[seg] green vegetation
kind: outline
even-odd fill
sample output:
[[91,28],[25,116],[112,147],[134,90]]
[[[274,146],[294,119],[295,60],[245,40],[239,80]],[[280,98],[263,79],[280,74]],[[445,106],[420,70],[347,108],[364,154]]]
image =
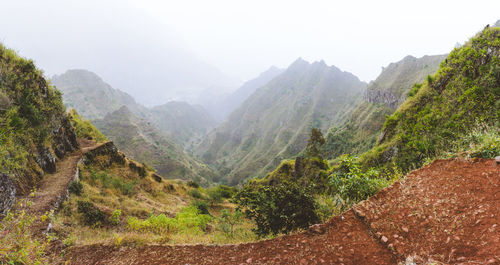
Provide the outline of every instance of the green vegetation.
[[81,195],[83,189],[83,185],[78,181],[72,181],[69,186],[68,189],[70,193],[77,195]]
[[235,195],[234,201],[242,207],[246,216],[252,219],[256,222],[257,227],[254,231],[260,236],[265,236],[271,234],[276,235],[280,233],[287,233],[301,228],[304,229],[320,220],[316,212],[316,204],[311,192],[294,182],[285,181],[277,185],[273,186],[256,185],[258,186],[247,185]]
[[220,228],[226,235],[230,237],[234,237],[234,229],[237,224],[241,224],[243,220],[242,221],[243,214],[240,210],[236,210],[232,213],[225,209],[223,209],[221,213],[222,213],[221,217],[217,219]]
[[[309,63],[300,58],[271,81],[257,90],[219,126],[208,134],[196,148],[196,155],[206,163],[214,166],[220,173],[222,179],[214,179],[220,184],[237,185],[256,177],[261,177],[278,166],[281,160],[296,157],[307,145],[308,135],[312,127],[325,131],[332,126],[339,126],[344,122],[355,105],[361,98],[362,92],[366,85],[350,73],[344,72],[334,66],[328,66],[323,62]],[[325,80],[337,80],[331,82]]]
[[170,218],[162,214],[155,216],[154,215],[144,220],[139,220],[138,218],[132,217],[127,218],[127,225],[130,230],[139,231],[147,231],[159,234],[184,233],[192,235],[203,233],[208,223],[212,220],[211,216],[205,214],[201,214],[197,207],[191,206],[183,208],[180,212],[176,214],[175,218]]
[[85,201],[77,201],[77,209],[80,214],[82,214],[83,220],[86,225],[95,226],[97,226],[102,225],[105,220],[105,214],[91,202]]
[[[0,170],[13,178],[20,194],[25,194],[31,190],[38,180],[41,173],[41,169],[35,160],[37,153],[42,150],[47,150],[53,155],[63,156],[66,148],[58,140],[72,134],[72,129],[67,123],[64,106],[62,102],[61,93],[48,84],[44,78],[42,72],[36,68],[32,60],[21,58],[13,51],[0,44]],[[74,148],[78,144],[72,142]]]
[[90,121],[84,119],[79,115],[75,109],[70,109],[68,115],[70,119],[72,125],[75,130],[76,135],[80,138],[84,138],[94,140],[99,143],[109,141]]
[[[361,156],[361,162],[365,167],[376,166],[391,167],[392,163],[405,172],[419,167],[426,161],[435,157],[444,156],[449,152],[461,149],[468,149],[470,146],[457,147],[457,145],[466,144],[462,139],[479,127],[488,128],[493,135],[497,134],[500,126],[500,59],[499,55],[500,43],[500,28],[486,28],[461,47],[453,50],[434,76],[427,79],[413,96],[408,99],[398,110],[385,121],[382,138],[372,150]],[[492,149],[492,153],[484,153],[490,157],[500,154]]]
[[366,199],[373,195],[381,189],[391,184],[391,179],[387,179],[380,176],[379,172],[372,168],[364,172],[360,168],[356,158],[349,155],[344,155],[337,159],[338,164],[331,169],[332,174],[329,176],[330,182],[327,193],[340,196],[343,200],[343,204],[349,207],[353,204]]
[[316,157],[321,158],[321,149],[324,144],[325,144],[325,140],[321,132],[322,131],[317,128],[312,128],[311,131],[307,145],[305,151],[306,155],[310,157]]
[[375,81],[369,83],[363,99],[351,113],[344,124],[330,128],[325,136],[326,142],[322,149],[322,153],[325,158],[333,159],[343,154],[360,154],[367,151],[375,145],[387,115],[391,115],[400,104],[405,100],[407,96],[413,96],[422,85],[417,84],[424,81],[428,75],[436,72],[441,61],[445,59],[447,55],[437,55],[435,56],[426,56],[419,58],[408,56],[398,62],[389,64],[382,72]]
[[217,175],[214,171],[206,165],[194,159],[185,152],[175,139],[159,130],[148,120],[139,118],[126,107],[124,106],[119,109],[106,115],[102,120],[97,120],[93,121],[96,127],[113,142],[122,151],[128,156],[137,161],[146,163],[157,170],[158,174],[168,179],[176,179],[193,180],[206,186],[213,182]]
[[48,239],[37,239],[32,237],[30,229],[35,221],[40,217],[32,216],[27,214],[23,211],[14,213],[9,211],[5,218],[0,221],[0,264],[48,264],[47,256],[45,256],[47,247],[49,246],[50,240]]

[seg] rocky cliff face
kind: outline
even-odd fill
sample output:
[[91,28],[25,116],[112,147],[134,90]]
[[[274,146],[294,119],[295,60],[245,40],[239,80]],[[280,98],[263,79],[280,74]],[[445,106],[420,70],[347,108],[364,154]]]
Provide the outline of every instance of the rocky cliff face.
[[389,107],[395,109],[403,102],[404,102],[404,98],[398,98],[395,94],[390,91],[380,90],[371,90],[367,89],[364,94],[364,99],[366,102],[378,104],[384,104]]
[[406,98],[407,94],[414,84],[422,82],[427,76],[436,72],[440,63],[445,59],[446,55],[435,55],[433,56],[424,56],[420,58],[416,58],[412,56],[408,56],[397,62],[389,64],[376,79],[369,84],[364,94],[364,100],[367,102],[377,104],[383,104],[395,110]]
[[0,219],[2,219],[8,211],[11,208],[15,201],[16,190],[12,181],[8,175],[0,173]]

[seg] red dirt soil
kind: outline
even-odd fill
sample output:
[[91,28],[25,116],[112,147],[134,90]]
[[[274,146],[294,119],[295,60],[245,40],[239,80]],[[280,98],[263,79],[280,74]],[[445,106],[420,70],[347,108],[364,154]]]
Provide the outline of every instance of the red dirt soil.
[[396,264],[400,262],[413,260],[417,264],[436,262],[440,264],[500,264],[500,166],[493,160],[478,159],[474,160],[439,160],[421,169],[412,172],[403,180],[381,191],[370,199],[359,204],[343,214],[332,218],[319,228],[324,231],[316,234],[312,230],[296,234],[248,244],[213,246],[204,245],[180,246],[163,246],[151,245],[136,247],[120,247],[101,245],[80,246],[72,248],[63,258],[70,264],[283,264]]

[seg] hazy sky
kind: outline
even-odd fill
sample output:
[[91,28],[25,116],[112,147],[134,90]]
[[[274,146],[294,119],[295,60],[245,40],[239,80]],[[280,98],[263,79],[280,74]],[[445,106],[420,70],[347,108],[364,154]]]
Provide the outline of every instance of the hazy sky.
[[[94,33],[95,38],[106,39],[108,33],[100,31],[100,27],[110,24],[123,25],[127,34],[141,38],[143,29],[132,25],[142,25],[142,19],[158,22],[158,29],[166,33],[158,36],[158,42],[177,46],[228,75],[243,80],[253,78],[270,66],[286,67],[298,57],[311,61],[324,59],[326,63],[353,73],[365,81],[373,80],[381,72],[381,67],[401,59],[407,55],[421,56],[449,52],[457,42],[463,42],[489,23],[493,23],[500,18],[500,0],[450,1],[423,0],[373,1],[333,1],[253,0],[249,1],[227,0],[150,0],[104,1],[90,0],[80,1],[58,0],[0,0],[0,41],[29,57],[33,58],[50,74],[60,73],[67,67],[78,68],[92,66],[68,64],[68,53],[50,50],[50,44],[60,43],[57,49],[64,50],[64,44],[73,45],[69,38],[76,36],[65,33],[88,26]],[[97,9],[102,16],[89,17]],[[86,46],[87,39],[79,40],[80,45]],[[45,42],[43,53],[38,42]],[[129,15],[140,12],[141,16]]]

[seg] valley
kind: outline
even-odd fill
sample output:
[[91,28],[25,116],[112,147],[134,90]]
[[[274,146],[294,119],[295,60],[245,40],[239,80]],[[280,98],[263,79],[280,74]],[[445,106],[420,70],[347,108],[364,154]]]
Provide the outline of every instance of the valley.
[[[462,44],[441,55],[409,56],[387,65],[373,81],[365,82],[354,74],[322,60],[309,62],[300,57],[284,68],[273,66],[239,85],[214,67],[171,45],[174,60],[186,60],[177,68],[163,53],[143,67],[117,63],[118,69],[143,69],[135,76],[150,77],[149,81],[141,83],[130,75],[112,83],[124,85],[131,94],[111,85],[96,71],[74,68],[49,78],[33,59],[22,57],[22,53],[0,44],[0,264],[405,264],[500,264],[500,199],[500,20],[491,26],[487,25]],[[148,57],[158,47],[155,43],[143,56]],[[145,40],[152,38],[151,32],[144,32]]]

